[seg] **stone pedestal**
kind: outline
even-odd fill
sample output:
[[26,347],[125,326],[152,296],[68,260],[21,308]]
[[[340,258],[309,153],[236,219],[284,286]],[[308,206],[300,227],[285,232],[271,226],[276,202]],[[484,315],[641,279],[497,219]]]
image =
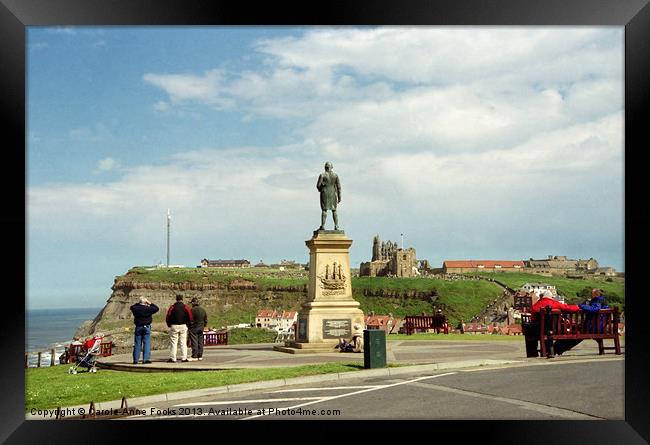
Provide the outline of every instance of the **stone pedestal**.
[[346,237],[344,231],[315,231],[313,237],[306,242],[310,252],[308,294],[307,299],[298,314],[296,340],[284,347],[278,346],[274,349],[284,352],[298,353],[303,352],[335,352],[334,348],[340,338],[351,339],[354,325],[358,324],[361,330],[364,328],[364,316],[359,304],[352,296],[349,249],[353,241]]

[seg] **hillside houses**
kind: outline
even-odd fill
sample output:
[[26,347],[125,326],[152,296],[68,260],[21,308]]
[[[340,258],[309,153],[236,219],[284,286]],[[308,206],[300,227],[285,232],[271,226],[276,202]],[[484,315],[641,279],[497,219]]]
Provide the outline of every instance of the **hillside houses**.
[[549,284],[543,283],[526,283],[520,288],[527,292],[533,292],[539,300],[540,293],[547,290],[551,292],[555,296],[557,296],[557,291],[555,286]]
[[278,331],[288,331],[297,321],[297,311],[279,311],[267,309],[259,310],[256,317],[255,326],[258,327]]

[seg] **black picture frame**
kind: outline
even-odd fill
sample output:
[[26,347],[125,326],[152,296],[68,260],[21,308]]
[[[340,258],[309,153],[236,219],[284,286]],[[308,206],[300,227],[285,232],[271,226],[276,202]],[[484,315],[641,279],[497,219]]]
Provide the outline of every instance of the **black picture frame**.
[[[309,2],[217,2],[178,0],[0,0],[0,95],[5,137],[15,136],[17,147],[5,150],[19,153],[18,145],[25,147],[25,39],[27,26],[124,25],[435,25],[625,26],[625,235],[626,301],[625,421],[580,422],[568,421],[526,422],[522,421],[380,422],[357,423],[307,422],[301,424],[300,433],[316,434],[322,432],[335,435],[345,430],[341,440],[381,440],[380,432],[391,431],[405,439],[425,433],[434,441],[444,440],[485,443],[643,443],[650,440],[649,392],[648,387],[650,348],[643,310],[646,290],[642,288],[643,258],[648,250],[648,216],[643,203],[633,197],[637,191],[644,197],[647,188],[644,175],[640,171],[648,139],[643,118],[650,102],[650,7],[647,0],[466,0],[462,1],[412,0],[408,2],[360,0],[322,2],[315,5]],[[3,367],[0,440],[10,443],[52,443],[88,440],[94,443],[113,443],[135,439],[150,442],[157,439],[150,435],[158,429],[169,441],[176,437],[185,440],[226,440],[225,427],[256,441],[254,433],[265,434],[270,430],[247,422],[205,422],[206,435],[198,435],[198,426],[185,427],[167,422],[106,422],[24,421],[24,390],[23,343],[20,338],[25,328],[24,305],[19,296],[26,293],[19,276],[9,280],[3,313],[2,353],[5,358]],[[5,251],[6,269],[26,273],[26,262],[17,262],[26,252],[26,195],[17,185],[21,171],[26,172],[25,157],[18,156],[9,164],[5,163],[4,190],[11,192],[0,222],[16,248]],[[285,440],[310,441],[312,437],[291,436],[299,423],[292,423],[290,428],[280,428]]]

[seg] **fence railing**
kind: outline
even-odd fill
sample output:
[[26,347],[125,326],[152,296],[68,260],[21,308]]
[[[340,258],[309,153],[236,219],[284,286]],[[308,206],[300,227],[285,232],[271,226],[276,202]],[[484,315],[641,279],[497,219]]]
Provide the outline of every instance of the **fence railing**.
[[29,362],[30,357],[36,356],[37,358],[36,367],[40,368],[43,361],[43,355],[49,353],[50,355],[49,366],[55,366],[57,362],[57,353],[56,348],[52,348],[48,350],[43,350],[31,352],[25,352],[25,368],[28,368],[30,361]]

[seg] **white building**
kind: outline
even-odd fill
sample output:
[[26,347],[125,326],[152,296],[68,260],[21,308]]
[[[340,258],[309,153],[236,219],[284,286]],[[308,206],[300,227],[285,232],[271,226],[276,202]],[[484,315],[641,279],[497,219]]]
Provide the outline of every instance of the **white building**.
[[259,327],[277,331],[288,331],[297,321],[297,311],[278,311],[266,309],[258,311],[256,318],[255,325]]
[[286,331],[292,328],[292,327],[297,321],[297,311],[283,311],[279,319],[279,324],[278,322],[279,330]]
[[257,327],[268,329],[275,329],[277,316],[277,311],[273,310],[264,309],[257,312],[255,323],[256,328]]
[[541,292],[547,290],[551,292],[557,298],[557,291],[555,286],[549,284],[543,283],[526,283],[520,288],[527,292],[533,291],[538,299]]

